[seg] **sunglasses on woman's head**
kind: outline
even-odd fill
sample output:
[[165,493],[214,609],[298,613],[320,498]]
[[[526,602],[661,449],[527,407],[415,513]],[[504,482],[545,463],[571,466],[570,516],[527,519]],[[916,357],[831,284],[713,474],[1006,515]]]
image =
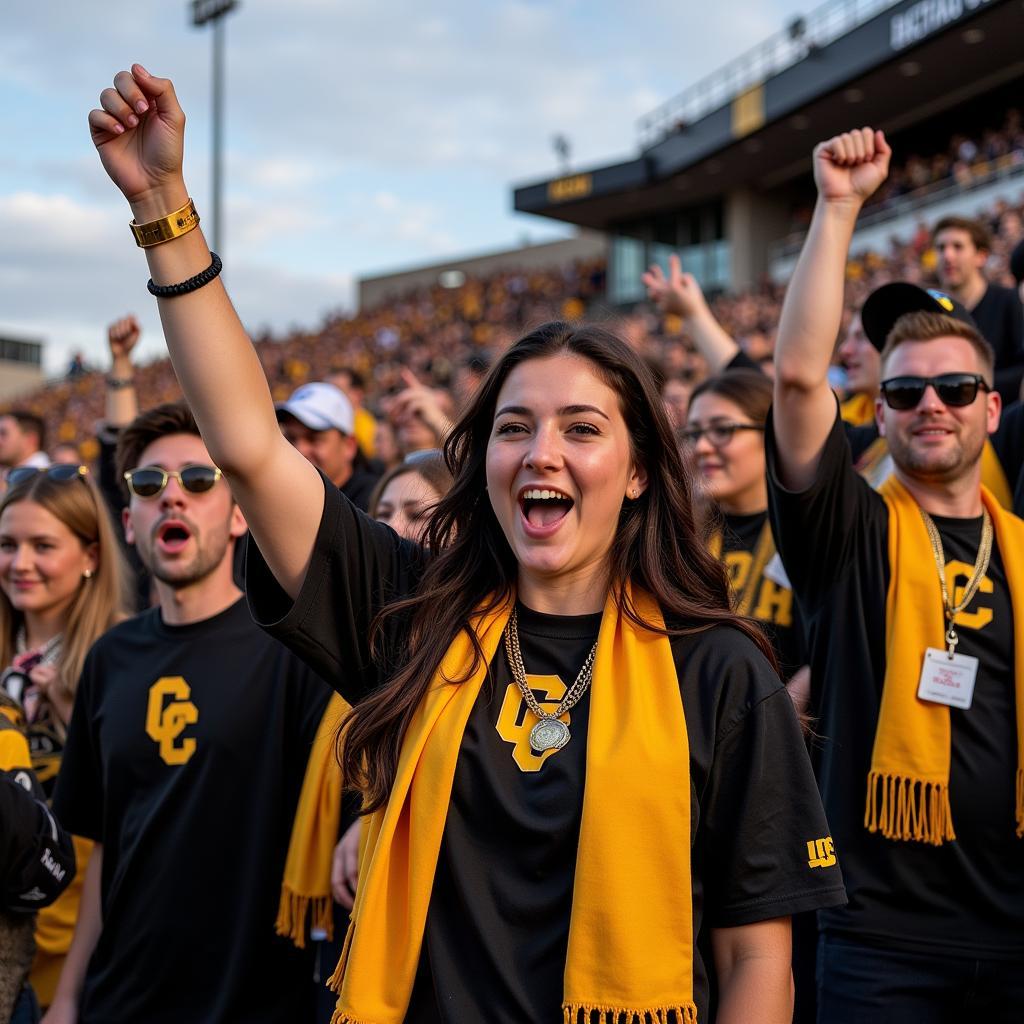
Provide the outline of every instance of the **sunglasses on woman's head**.
[[83,465],[76,465],[64,463],[57,463],[44,468],[32,467],[25,466],[12,468],[7,472],[6,479],[9,487],[16,487],[32,479],[40,474],[44,474],[48,479],[62,483],[82,478],[88,475],[88,469]]
[[933,377],[907,376],[895,377],[881,382],[880,391],[888,407],[898,411],[906,411],[916,408],[921,401],[928,386],[932,386],[941,402],[949,407],[964,407],[974,403],[979,389],[987,392],[993,390],[981,375],[969,373],[948,373]]
[[124,477],[132,494],[140,498],[155,498],[163,492],[171,478],[175,479],[184,491],[194,494],[209,492],[221,477],[221,470],[217,467],[205,465],[191,465],[179,471],[168,471],[158,467],[144,467],[125,472]]
[[744,430],[763,431],[764,427],[758,424],[738,423],[717,423],[704,427],[687,427],[679,432],[679,437],[684,444],[691,446],[696,445],[705,434],[712,446],[719,448],[726,446],[731,440],[736,432]]

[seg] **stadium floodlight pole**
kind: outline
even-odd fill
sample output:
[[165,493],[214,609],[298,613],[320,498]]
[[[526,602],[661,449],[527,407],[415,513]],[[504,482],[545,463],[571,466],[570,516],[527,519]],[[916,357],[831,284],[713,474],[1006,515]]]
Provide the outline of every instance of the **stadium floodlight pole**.
[[222,254],[221,233],[222,154],[224,36],[223,17],[238,6],[239,0],[191,0],[193,26],[200,27],[212,21],[213,27],[212,103],[212,227],[212,249]]

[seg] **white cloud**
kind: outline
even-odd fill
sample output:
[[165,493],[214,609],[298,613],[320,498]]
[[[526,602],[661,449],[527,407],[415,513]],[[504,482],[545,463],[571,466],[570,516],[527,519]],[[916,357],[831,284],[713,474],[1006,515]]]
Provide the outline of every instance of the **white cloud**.
[[[226,278],[248,323],[313,324],[351,288],[351,274],[394,264],[409,265],[456,251],[495,248],[525,231],[507,212],[510,184],[543,178],[558,170],[550,139],[565,133],[577,166],[611,162],[636,152],[636,118],[781,26],[800,7],[795,0],[768,0],[758,5],[687,5],[674,0],[494,0],[490,2],[378,0],[246,0],[227,20],[226,109]],[[116,71],[139,59],[156,74],[170,75],[189,118],[186,175],[204,215],[209,212],[210,33],[190,27],[187,4],[140,4],[135,0],[105,0],[102,18],[79,0],[20,5],[5,21],[0,40],[0,105],[9,144],[0,160],[0,221],[6,229],[0,254],[0,329],[47,335],[53,354],[73,344],[102,349],[103,325],[129,308],[147,317],[149,339],[159,337],[152,301],[145,291],[145,260],[130,242],[127,206],[102,174],[86,133],[85,116]]]
[[[0,334],[46,339],[45,359],[48,373],[63,372],[70,352],[80,348],[90,361],[102,365],[106,357],[105,327],[112,320],[131,311],[140,317],[144,330],[142,357],[151,358],[165,353],[155,302],[145,289],[147,275],[144,257],[132,243],[126,221],[112,216],[109,210],[65,197],[22,193],[0,198],[0,221],[7,225],[5,243],[0,252]],[[268,327],[281,332],[297,324],[312,329],[329,310],[353,307],[354,286],[350,273],[302,273],[248,257],[242,244],[236,246],[239,256],[225,271],[225,278],[247,325],[253,330]]]

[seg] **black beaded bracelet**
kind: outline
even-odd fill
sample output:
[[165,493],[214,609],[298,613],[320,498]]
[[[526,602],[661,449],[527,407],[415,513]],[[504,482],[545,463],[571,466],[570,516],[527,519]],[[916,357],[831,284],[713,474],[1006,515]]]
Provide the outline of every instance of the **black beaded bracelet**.
[[187,280],[176,284],[164,286],[156,285],[152,279],[148,280],[147,288],[150,293],[159,298],[171,298],[190,293],[204,286],[213,280],[221,273],[223,266],[221,259],[216,253],[211,252],[211,264],[207,269]]

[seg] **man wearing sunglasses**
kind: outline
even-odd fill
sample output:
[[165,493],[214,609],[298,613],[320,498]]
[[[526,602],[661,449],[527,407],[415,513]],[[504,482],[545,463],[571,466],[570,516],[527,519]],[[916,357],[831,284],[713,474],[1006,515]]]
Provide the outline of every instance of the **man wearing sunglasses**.
[[274,933],[286,853],[309,750],[330,692],[299,660],[255,625],[233,577],[232,554],[247,526],[218,467],[214,466],[186,405],[173,402],[144,412],[120,432],[117,463],[131,495],[123,517],[126,533],[155,582],[158,605],[109,631],[90,651],[80,682],[55,800],[75,832],[95,840],[75,935],[47,1020],[51,1024],[67,1022],[187,1021],[191,1024],[290,1024],[310,1020],[312,956]]
[[820,690],[813,756],[836,850],[844,869],[850,904],[820,913],[818,1020],[832,1024],[881,1019],[898,1024],[943,1024],[957,1020],[1018,1021],[1024,997],[1024,750],[1024,523],[1001,508],[981,482],[981,455],[1000,418],[1001,400],[993,388],[993,352],[978,332],[941,299],[921,305],[919,289],[895,286],[862,310],[866,332],[885,336],[875,420],[890,449],[895,472],[878,493],[855,472],[827,372],[842,313],[845,262],[859,209],[886,177],[890,152],[882,133],[863,128],[818,145],[813,155],[818,200],[808,238],[787,292],[777,345],[775,399],[766,437],[770,511],[776,542],[809,628],[812,676]]
[[[921,312],[951,317],[977,330],[977,324],[963,305],[950,295],[907,282],[893,282],[881,286],[869,295],[857,320],[865,340],[857,345],[861,352],[868,348],[873,352],[874,380],[871,391],[872,405],[880,392],[881,354],[891,331],[902,315]],[[1020,503],[1014,497],[1014,485],[1024,474],[1024,405],[1018,400],[1003,408],[998,427],[990,436],[983,450],[981,462],[981,482],[990,489],[1003,506],[1020,514],[1024,509],[1024,490],[1018,489],[1022,497]],[[894,471],[887,440],[881,436],[872,408],[871,421],[860,425],[847,423],[845,428],[856,468],[877,489]]]

